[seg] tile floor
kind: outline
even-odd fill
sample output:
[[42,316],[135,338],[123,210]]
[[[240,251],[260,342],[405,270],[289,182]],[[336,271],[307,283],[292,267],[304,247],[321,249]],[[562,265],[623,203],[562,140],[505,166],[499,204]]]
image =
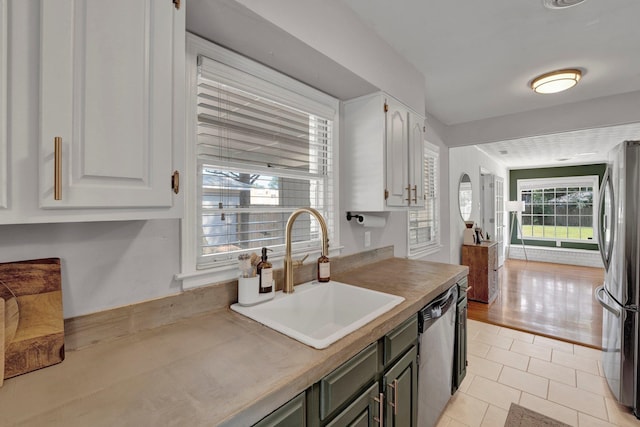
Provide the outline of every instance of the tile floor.
[[436,427],[502,427],[506,419],[509,406],[513,402],[576,427],[625,426],[639,427],[640,423],[627,408],[618,405],[609,391],[602,373],[599,351],[589,348],[485,323],[468,320],[468,364],[467,375],[460,388],[451,399]]

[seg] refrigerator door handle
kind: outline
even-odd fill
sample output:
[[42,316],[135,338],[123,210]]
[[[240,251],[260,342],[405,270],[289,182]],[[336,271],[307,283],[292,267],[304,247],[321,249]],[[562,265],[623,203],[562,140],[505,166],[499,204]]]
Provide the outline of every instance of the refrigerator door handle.
[[[603,262],[606,271],[608,271],[613,249],[615,226],[615,218],[607,218],[610,232],[611,233],[607,247],[605,247],[603,226],[602,222],[604,218],[605,193],[608,189],[611,199],[612,206],[616,206],[614,204],[613,184],[611,180],[611,172],[608,166],[603,177],[599,198],[598,227],[598,246]],[[615,217],[615,209],[612,209],[611,214]]]
[[605,292],[604,285],[603,285],[596,288],[595,293],[596,298],[601,305],[615,316],[619,318],[621,313],[620,310],[617,309],[611,305],[606,302],[602,294]]

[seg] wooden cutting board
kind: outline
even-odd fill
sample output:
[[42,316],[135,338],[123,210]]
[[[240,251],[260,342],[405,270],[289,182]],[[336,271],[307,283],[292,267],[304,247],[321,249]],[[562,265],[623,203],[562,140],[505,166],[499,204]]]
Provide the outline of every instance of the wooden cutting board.
[[4,324],[5,304],[4,299],[0,298],[0,357],[0,388],[3,384],[4,376],[4,351],[5,347],[4,342]]
[[3,345],[5,349],[15,336],[19,320],[19,310],[16,296],[14,294],[1,280],[0,282],[0,297],[4,302],[5,307],[4,310],[4,341]]
[[50,258],[0,264],[0,279],[15,295],[19,311],[19,320],[15,335],[5,348],[4,361],[4,375],[5,379],[61,362],[64,358],[64,326],[62,306],[61,277],[60,262],[59,258]]

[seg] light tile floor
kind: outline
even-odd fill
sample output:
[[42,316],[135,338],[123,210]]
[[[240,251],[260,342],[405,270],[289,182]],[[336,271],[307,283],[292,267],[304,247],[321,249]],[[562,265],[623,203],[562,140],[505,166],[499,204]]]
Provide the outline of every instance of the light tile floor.
[[481,322],[468,320],[468,362],[467,375],[460,388],[451,399],[436,427],[502,427],[506,419],[509,406],[513,402],[576,427],[640,426],[640,421],[631,414],[629,409],[618,405],[608,388],[602,372],[601,355],[597,350]]

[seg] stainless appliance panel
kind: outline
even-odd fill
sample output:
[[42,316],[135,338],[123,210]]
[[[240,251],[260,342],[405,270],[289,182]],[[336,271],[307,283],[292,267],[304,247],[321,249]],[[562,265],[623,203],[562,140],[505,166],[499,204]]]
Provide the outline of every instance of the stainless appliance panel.
[[[611,182],[614,224],[612,230],[613,244],[603,286],[596,291],[596,297],[603,307],[603,369],[610,388],[620,403],[632,407],[637,417],[639,414],[640,400],[638,360],[640,355],[639,337],[640,275],[640,141],[625,141],[610,152],[608,166]],[[607,214],[605,204],[601,198],[599,218],[604,222],[599,227],[606,230]],[[604,235],[599,243],[606,246],[607,241]],[[606,260],[606,251],[602,260]]]
[[418,427],[434,427],[451,396],[453,373],[453,357],[455,334],[457,291],[457,285],[454,286],[427,305],[419,313],[419,352],[418,375]]

